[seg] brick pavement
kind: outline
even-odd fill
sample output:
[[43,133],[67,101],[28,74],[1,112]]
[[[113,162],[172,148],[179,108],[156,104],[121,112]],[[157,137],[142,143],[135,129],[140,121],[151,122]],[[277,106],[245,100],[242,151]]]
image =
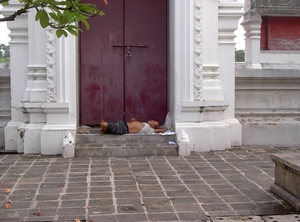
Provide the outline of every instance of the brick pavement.
[[[237,148],[229,150],[195,154],[188,157],[152,157],[118,158],[78,158],[64,159],[60,157],[11,155],[0,155],[0,221],[74,221],[78,218],[82,221],[118,221],[122,222],[145,221],[222,221],[238,218],[242,221],[265,221],[262,216],[295,214],[290,206],[270,192],[269,188],[274,181],[274,165],[269,157],[269,153],[291,152],[300,151],[299,147],[292,148],[254,147]],[[3,191],[8,188],[12,190],[9,194]],[[7,204],[11,205],[9,209],[5,209]],[[299,221],[299,217],[296,213],[295,218]]]

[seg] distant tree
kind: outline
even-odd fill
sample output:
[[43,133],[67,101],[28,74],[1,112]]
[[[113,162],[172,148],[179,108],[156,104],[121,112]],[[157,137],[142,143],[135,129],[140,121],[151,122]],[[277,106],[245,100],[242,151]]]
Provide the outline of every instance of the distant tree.
[[0,45],[0,62],[8,62],[10,59],[10,47],[9,45],[1,44]]
[[244,62],[245,60],[245,51],[243,50],[236,50],[235,53],[235,62]]

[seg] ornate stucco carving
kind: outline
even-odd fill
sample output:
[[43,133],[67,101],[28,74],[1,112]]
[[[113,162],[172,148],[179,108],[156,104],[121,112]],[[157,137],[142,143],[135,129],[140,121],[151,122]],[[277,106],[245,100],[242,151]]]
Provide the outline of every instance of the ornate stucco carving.
[[56,85],[56,81],[55,62],[55,39],[56,41],[55,31],[51,28],[47,28],[46,31],[46,53],[47,63],[46,61],[47,67],[47,102],[56,102],[57,98]]
[[202,13],[202,9],[203,3],[202,5],[202,0],[194,0],[194,44],[193,61],[194,67],[193,80],[193,91],[194,101],[201,101],[202,99],[202,41],[203,43],[202,34],[202,30],[203,26],[202,19],[203,15]]

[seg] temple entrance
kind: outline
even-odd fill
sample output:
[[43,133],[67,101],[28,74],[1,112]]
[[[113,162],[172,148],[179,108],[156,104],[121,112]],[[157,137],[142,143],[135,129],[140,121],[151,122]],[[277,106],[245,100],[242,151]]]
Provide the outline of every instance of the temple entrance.
[[[83,31],[80,36],[80,124],[91,125],[98,125],[101,119],[112,121],[124,120],[127,121],[134,117],[139,120],[144,121],[148,119],[157,119],[159,122],[163,123],[167,110],[167,20],[168,0],[111,0],[104,10],[106,15],[102,17],[98,16],[89,20],[91,28],[87,30],[82,26]],[[101,7],[102,1],[93,0],[95,4]]]

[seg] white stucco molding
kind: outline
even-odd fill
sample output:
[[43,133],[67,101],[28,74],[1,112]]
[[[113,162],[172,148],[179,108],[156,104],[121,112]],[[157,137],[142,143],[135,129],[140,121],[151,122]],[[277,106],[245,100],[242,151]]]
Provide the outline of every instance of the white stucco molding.
[[56,102],[57,100],[57,93],[56,89],[57,85],[56,80],[56,69],[55,71],[56,65],[56,55],[55,57],[56,49],[56,41],[55,30],[52,28],[47,28],[46,31],[46,52],[47,78],[47,102]]
[[224,110],[226,110],[229,104],[229,101],[197,101],[199,102],[191,101],[183,101],[182,104],[182,122],[191,122],[198,121],[196,122],[215,121],[220,121],[224,120]]
[[202,13],[203,4],[202,0],[194,0],[194,78],[193,91],[194,101],[201,101],[202,99],[202,67],[203,61],[202,56],[203,52],[203,48],[202,44],[203,40],[203,36],[202,32],[203,28],[203,11]]
[[242,16],[245,13],[242,9],[242,3],[237,1],[229,1],[221,0],[219,1],[218,12],[219,21],[218,23],[218,27],[219,35],[218,33],[219,40],[219,44],[235,44],[234,39],[237,35],[233,32],[238,28],[238,21]]

